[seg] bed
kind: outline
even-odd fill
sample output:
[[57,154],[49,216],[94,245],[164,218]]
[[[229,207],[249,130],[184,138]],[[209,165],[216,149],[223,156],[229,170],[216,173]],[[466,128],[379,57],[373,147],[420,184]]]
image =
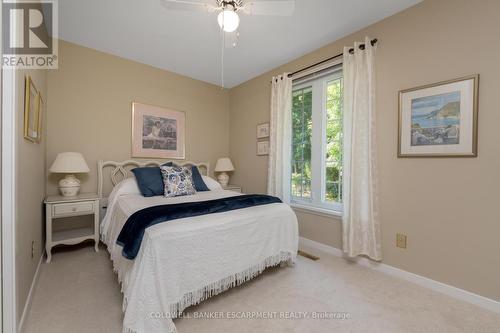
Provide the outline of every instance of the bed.
[[[141,162],[133,161],[117,162],[111,161],[98,163],[98,189],[102,202],[102,206],[107,208],[101,224],[101,239],[106,245],[122,288],[124,317],[123,332],[136,333],[177,332],[172,320],[180,315],[184,309],[230,288],[241,284],[257,276],[268,267],[295,263],[298,244],[298,231],[296,215],[287,204],[275,203],[225,212],[184,218],[154,225],[146,229],[137,255],[133,261],[122,256],[122,247],[116,243],[117,237],[126,221],[133,213],[152,206],[235,197],[242,194],[221,189],[214,180],[206,177],[209,173],[209,163],[184,162],[180,165],[197,165],[205,180],[212,182],[209,191],[181,197],[167,198],[161,196],[142,197],[129,171],[132,167],[160,164],[154,161]],[[102,196],[105,191],[110,191],[109,197]]]

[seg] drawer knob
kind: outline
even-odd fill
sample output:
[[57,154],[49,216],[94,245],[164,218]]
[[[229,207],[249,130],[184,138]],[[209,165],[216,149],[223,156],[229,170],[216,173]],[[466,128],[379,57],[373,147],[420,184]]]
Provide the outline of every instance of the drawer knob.
[[78,209],[75,207],[71,209],[73,210],[72,211],[74,212]]

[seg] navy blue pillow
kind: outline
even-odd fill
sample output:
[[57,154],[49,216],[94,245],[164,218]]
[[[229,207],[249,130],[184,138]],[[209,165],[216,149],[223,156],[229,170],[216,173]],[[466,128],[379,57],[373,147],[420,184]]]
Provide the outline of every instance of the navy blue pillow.
[[191,169],[192,173],[192,177],[194,185],[195,188],[197,192],[202,191],[210,191],[210,190],[204,182],[197,166],[192,166]]
[[[161,172],[159,167],[140,167],[131,170],[134,174],[136,178],[141,194],[145,197],[159,196],[164,194],[164,184]],[[168,162],[162,165],[166,166],[173,166],[173,162]]]

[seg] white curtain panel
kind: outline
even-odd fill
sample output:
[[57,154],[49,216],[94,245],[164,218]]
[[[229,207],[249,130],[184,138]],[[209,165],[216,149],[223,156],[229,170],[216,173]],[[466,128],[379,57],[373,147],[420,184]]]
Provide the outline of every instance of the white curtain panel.
[[376,47],[371,45],[369,37],[364,40],[365,47],[364,51],[359,48],[360,43],[354,43],[354,54],[350,54],[348,47],[344,48],[343,60],[344,84],[344,141],[343,198],[343,250],[350,257],[365,255],[375,260],[382,260],[380,225],[378,214],[376,146],[376,136],[375,81],[375,55]]
[[270,143],[267,188],[268,194],[279,197],[284,202],[289,203],[290,199],[290,180],[284,178],[290,174],[291,164],[291,113],[292,91],[292,79],[288,77],[288,73],[272,78],[271,99],[270,124]]

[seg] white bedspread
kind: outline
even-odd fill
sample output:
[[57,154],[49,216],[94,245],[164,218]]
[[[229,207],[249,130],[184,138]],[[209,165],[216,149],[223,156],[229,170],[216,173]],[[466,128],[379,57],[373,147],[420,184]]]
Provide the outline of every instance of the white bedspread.
[[187,307],[250,279],[262,272],[265,268],[284,262],[295,262],[298,244],[298,231],[296,215],[287,204],[272,204],[176,220],[158,224],[146,229],[140,250],[135,260],[128,260],[121,255],[122,247],[116,244],[116,239],[128,217],[136,211],[149,206],[192,201],[202,201],[238,195],[235,191],[218,191],[200,192],[191,196],[172,198],[156,197],[146,198],[136,194],[110,197],[108,211],[101,227],[102,239],[108,246],[115,270],[118,274],[124,296],[124,320],[123,332],[145,333],[176,332],[175,327],[171,319]]

